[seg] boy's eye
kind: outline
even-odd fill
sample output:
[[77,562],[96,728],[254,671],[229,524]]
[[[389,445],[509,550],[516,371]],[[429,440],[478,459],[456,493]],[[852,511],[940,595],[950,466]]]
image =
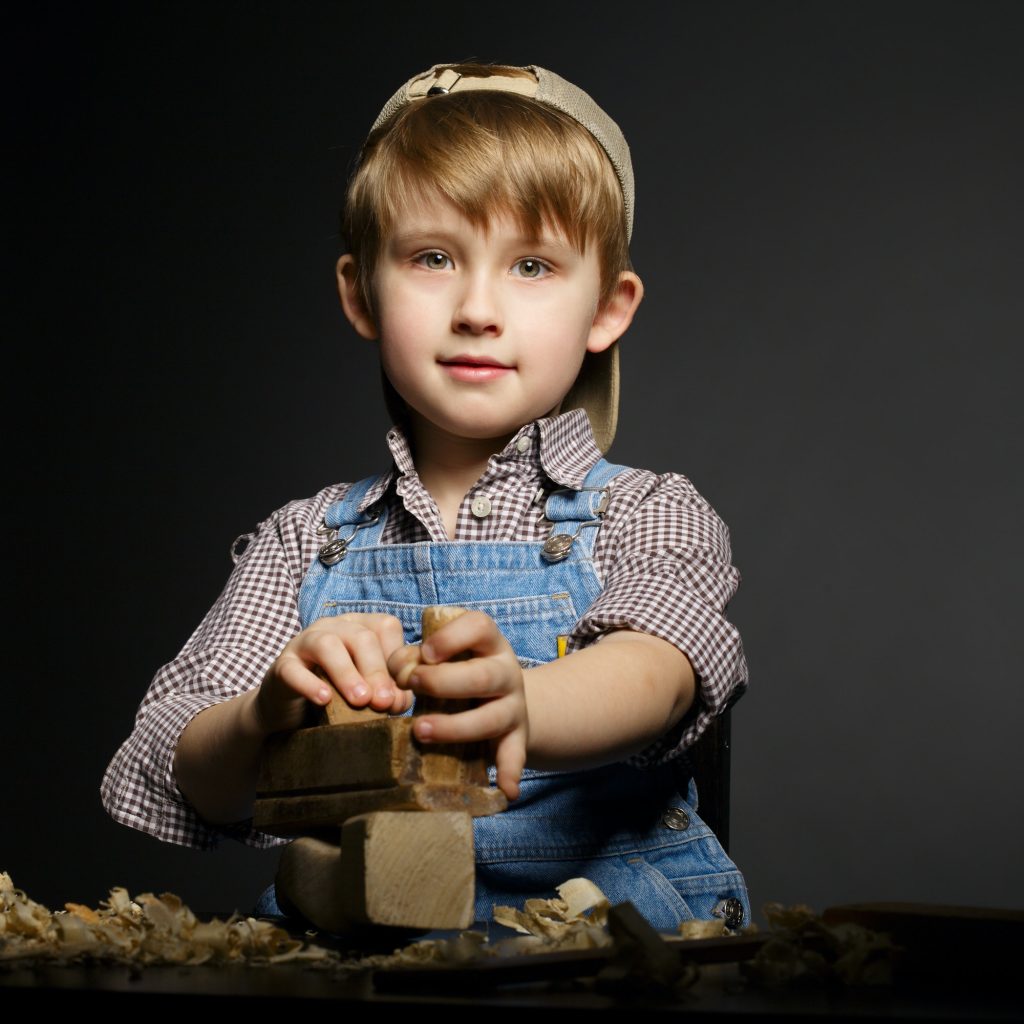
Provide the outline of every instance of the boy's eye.
[[449,268],[451,264],[451,260],[445,253],[438,251],[431,251],[420,254],[415,260],[428,269],[437,270],[444,270]]
[[513,272],[522,277],[527,278],[539,278],[550,272],[550,268],[540,260],[535,258],[525,258],[518,261],[513,268]]

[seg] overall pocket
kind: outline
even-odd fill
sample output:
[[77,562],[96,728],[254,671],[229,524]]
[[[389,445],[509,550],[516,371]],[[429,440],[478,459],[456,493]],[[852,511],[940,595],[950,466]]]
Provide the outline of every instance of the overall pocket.
[[[666,819],[672,821],[678,841],[638,852],[631,860],[634,867],[645,875],[666,897],[666,903],[672,906],[678,917],[673,927],[686,920],[709,920],[728,915],[730,928],[749,924],[751,917],[749,894],[742,874],[723,848],[717,837],[697,813],[694,804],[678,796],[673,805],[666,813]],[[727,905],[730,900],[739,901],[739,915],[735,905]],[[685,820],[686,828],[678,828]]]
[[[479,610],[491,617],[510,644],[523,667],[531,667],[554,660],[558,657],[558,638],[571,632],[578,618],[573,600],[567,592],[550,594],[460,602],[468,610]],[[419,643],[421,639],[421,618],[423,605],[393,601],[334,599],[328,597],[320,602],[316,616],[333,616],[349,613],[376,613],[393,615],[401,622],[406,643]]]

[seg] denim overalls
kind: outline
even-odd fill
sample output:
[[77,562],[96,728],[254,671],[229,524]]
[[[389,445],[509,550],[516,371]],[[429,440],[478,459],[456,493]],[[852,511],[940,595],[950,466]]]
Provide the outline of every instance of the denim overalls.
[[[615,903],[630,900],[655,928],[673,932],[680,921],[711,917],[724,900],[740,900],[744,923],[751,919],[745,880],[695,811],[697,791],[690,780],[685,800],[672,765],[645,771],[620,763],[577,773],[524,770],[520,797],[502,814],[474,819],[477,920],[490,921],[494,904],[521,906],[527,897],[554,897],[556,886],[575,876],[587,876]],[[547,542],[468,542],[381,544],[387,513],[357,507],[376,479],[358,482],[325,513],[326,542],[305,577],[298,599],[303,629],[320,617],[351,612],[389,613],[401,621],[407,643],[420,642],[421,609],[429,605],[456,605],[490,614],[526,668],[557,658],[560,644],[602,589],[591,558],[609,492],[604,488],[622,468],[601,459],[588,474],[581,489],[555,491],[546,499],[545,516],[554,525]]]

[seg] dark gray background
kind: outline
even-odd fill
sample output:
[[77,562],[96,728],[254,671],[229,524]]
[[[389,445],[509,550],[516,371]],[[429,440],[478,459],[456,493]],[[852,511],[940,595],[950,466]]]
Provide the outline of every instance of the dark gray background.
[[1017,3],[634,3],[446,4],[41,5],[6,33],[9,198],[7,412],[28,401],[8,425],[10,586],[0,761],[0,868],[38,900],[96,902],[112,887],[177,892],[198,909],[248,909],[277,859],[230,843],[211,855],[171,847],[112,823],[99,805],[98,784],[155,669],[179,649],[227,578],[229,542],[286,501],[381,468],[383,428],[374,350],[346,326],[335,301],[336,213],[349,163],[379,108],[401,81],[436,61],[470,58],[545,65],[584,87],[619,121],[631,143],[638,183],[634,259],[648,297],[623,345],[624,393],[615,461],[687,473],[729,524],[744,582],[731,610],[745,637],[753,681],[734,716],[732,851],[749,878],[754,903],[896,899],[999,906],[1024,905],[1020,811],[1022,679],[1019,659],[1022,276],[1022,6]]

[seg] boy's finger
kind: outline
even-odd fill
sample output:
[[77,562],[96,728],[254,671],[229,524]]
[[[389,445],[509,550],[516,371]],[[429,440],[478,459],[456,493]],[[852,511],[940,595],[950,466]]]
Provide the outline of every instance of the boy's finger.
[[508,734],[520,725],[514,708],[507,706],[509,702],[499,700],[486,702],[469,710],[448,714],[426,714],[413,719],[413,732],[416,738],[426,743],[470,743],[497,738]]
[[393,615],[383,614],[366,614],[364,618],[368,627],[377,635],[385,659],[389,658],[396,651],[404,645],[404,634],[400,620]]
[[370,693],[369,704],[377,710],[387,710],[393,702],[397,692],[394,681],[388,669],[380,637],[374,630],[361,627],[345,638],[347,649],[356,670],[362,678]]
[[388,710],[391,715],[400,715],[405,713],[412,706],[414,698],[412,693],[402,690],[397,690],[395,698],[391,706]]
[[[300,651],[301,656],[311,670],[319,668],[326,679],[352,707],[362,707],[373,701],[375,694],[374,683],[366,679],[364,673],[374,671],[372,647],[378,647],[378,663],[383,664],[376,639],[373,633],[362,628],[343,637],[330,630],[322,630],[307,638]],[[354,659],[362,643],[362,672]],[[358,639],[360,632],[364,639]]]
[[421,663],[421,653],[419,645],[409,645],[400,647],[388,657],[387,670],[398,686],[404,689],[408,687],[410,679],[414,671]]
[[429,663],[444,662],[466,652],[481,656],[487,656],[504,650],[508,643],[491,617],[479,611],[468,611],[449,622],[423,643],[423,660]]
[[453,700],[478,698],[483,699],[501,696],[509,692],[514,682],[513,666],[498,658],[490,657],[432,665],[417,665],[409,675],[407,685],[418,694]]
[[526,739],[524,730],[517,730],[504,737],[498,742],[495,757],[498,786],[511,802],[519,798],[522,772],[526,763]]
[[333,689],[323,678],[319,677],[297,657],[286,657],[279,660],[276,670],[277,679],[295,695],[320,705],[326,704],[330,699]]

